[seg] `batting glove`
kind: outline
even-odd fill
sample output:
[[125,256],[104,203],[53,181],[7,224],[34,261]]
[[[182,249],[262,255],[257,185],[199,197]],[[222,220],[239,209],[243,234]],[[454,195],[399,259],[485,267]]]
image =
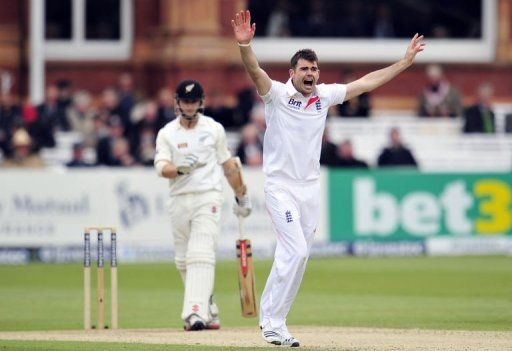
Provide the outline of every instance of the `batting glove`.
[[177,171],[178,175],[186,175],[190,173],[195,169],[198,167],[205,165],[203,164],[198,162],[198,157],[192,154],[189,154],[180,162],[177,165]]
[[241,198],[235,197],[236,201],[236,203],[233,207],[233,213],[237,216],[245,217],[249,216],[252,210],[252,205],[251,200],[248,194],[244,194]]

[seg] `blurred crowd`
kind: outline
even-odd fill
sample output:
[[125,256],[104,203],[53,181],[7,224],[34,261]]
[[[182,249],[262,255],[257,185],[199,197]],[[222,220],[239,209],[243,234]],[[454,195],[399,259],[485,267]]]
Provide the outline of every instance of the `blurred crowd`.
[[[123,73],[112,87],[106,87],[98,97],[84,90],[76,89],[65,79],[46,87],[45,102],[37,106],[19,103],[12,95],[5,93],[0,96],[0,167],[43,167],[44,163],[40,156],[40,149],[56,147],[56,132],[75,132],[81,137],[72,147],[72,158],[66,165],[70,167],[109,166],[152,166],[156,136],[161,128],[176,117],[174,106],[174,93],[170,87],[162,87],[156,97],[144,98],[136,91],[131,73]],[[462,118],[464,133],[495,133],[495,116],[492,108],[493,86],[484,81],[477,87],[473,104],[463,107],[463,99],[458,89],[445,76],[440,65],[428,65],[425,74],[425,84],[418,97],[418,116],[428,118]],[[251,87],[240,91],[233,97],[227,97],[220,90],[207,93],[205,113],[219,122],[229,131],[239,133],[239,144],[233,151],[246,166],[258,166],[262,164],[263,139],[266,128],[263,103]],[[338,145],[332,144],[326,131],[320,164],[336,167],[368,167],[367,162],[354,158],[351,140],[345,140]],[[379,166],[417,166],[416,161],[411,151],[402,144],[399,129],[390,130],[390,144],[384,148],[376,163]],[[334,107],[329,112],[329,118],[368,118],[372,112],[371,95],[363,94],[357,98]],[[359,78],[346,71],[344,82],[349,82]],[[507,120],[512,120],[512,116],[507,116]],[[93,157],[83,157],[87,153]]]
[[294,0],[250,0],[249,8],[259,28],[256,34],[260,36],[277,37],[329,37],[352,38],[409,38],[412,33],[419,32],[430,38],[478,38],[481,34],[481,5],[480,0],[454,0],[442,2],[442,6],[437,2],[373,0],[362,1],[358,0],[318,0],[314,1]]

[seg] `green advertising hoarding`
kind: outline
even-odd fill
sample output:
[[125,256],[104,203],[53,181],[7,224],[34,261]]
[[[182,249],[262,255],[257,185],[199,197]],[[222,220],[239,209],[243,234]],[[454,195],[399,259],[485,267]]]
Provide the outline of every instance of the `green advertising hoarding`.
[[331,241],[375,240],[382,241],[420,240],[432,237],[494,237],[512,234],[512,173],[489,173],[485,174],[471,173],[425,173],[415,170],[383,170],[359,171],[332,169],[329,172],[329,222]]

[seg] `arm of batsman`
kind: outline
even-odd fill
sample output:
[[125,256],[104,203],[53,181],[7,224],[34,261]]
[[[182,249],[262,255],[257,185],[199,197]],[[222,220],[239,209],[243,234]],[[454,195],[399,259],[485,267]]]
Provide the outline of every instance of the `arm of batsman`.
[[230,185],[234,191],[235,195],[236,203],[233,208],[234,215],[245,217],[249,216],[252,210],[252,203],[250,198],[247,192],[247,188],[244,181],[242,174],[242,169],[240,160],[238,157],[231,158],[223,163],[224,173]]

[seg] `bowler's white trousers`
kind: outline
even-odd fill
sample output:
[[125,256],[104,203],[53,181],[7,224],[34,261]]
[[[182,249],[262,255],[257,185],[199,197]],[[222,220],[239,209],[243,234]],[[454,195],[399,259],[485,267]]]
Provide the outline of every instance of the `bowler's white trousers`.
[[209,308],[209,297],[213,293],[214,279],[215,255],[220,227],[220,217],[223,198],[222,193],[218,191],[210,191],[201,193],[194,193],[172,196],[169,204],[175,249],[175,260],[176,266],[182,277],[185,287],[183,308],[181,317],[184,321],[192,314],[196,314],[207,322],[211,319]]
[[305,183],[292,183],[288,181],[267,180],[265,187],[265,198],[266,206],[272,221],[277,241],[273,265],[261,298],[260,307],[260,327],[269,322],[274,329],[286,323],[286,317],[297,294],[305,270],[318,221],[320,204],[320,181],[316,181]]

